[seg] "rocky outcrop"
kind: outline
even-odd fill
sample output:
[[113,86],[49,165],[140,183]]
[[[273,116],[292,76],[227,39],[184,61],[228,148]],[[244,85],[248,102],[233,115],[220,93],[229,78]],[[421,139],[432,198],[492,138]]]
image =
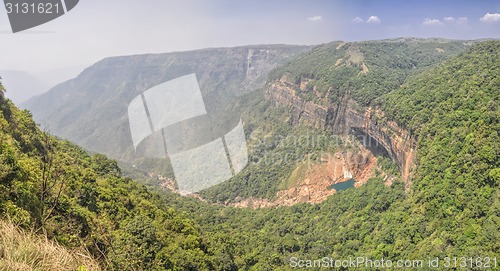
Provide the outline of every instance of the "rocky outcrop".
[[363,185],[369,178],[374,176],[373,172],[376,165],[376,159],[369,151],[364,149],[360,152],[340,152],[332,154],[328,153],[323,153],[319,162],[311,163],[298,164],[294,171],[304,171],[304,176],[299,180],[286,189],[281,190],[276,193],[276,198],[272,200],[251,197],[247,198],[236,198],[234,202],[225,202],[229,206],[251,208],[264,208],[282,206],[290,206],[301,203],[317,204],[322,202],[338,191],[329,187],[333,184],[347,181],[354,177],[356,178],[355,187]]
[[295,124],[299,123],[330,131],[336,134],[343,134],[341,135],[353,134],[358,138],[365,147],[371,150],[376,150],[382,147],[393,160],[401,168],[401,174],[407,190],[411,188],[411,174],[412,170],[415,166],[415,156],[416,140],[411,134],[396,123],[388,120],[384,117],[384,113],[378,108],[362,106],[348,96],[347,92],[338,104],[328,104],[321,100],[317,102],[307,101],[298,94],[311,90],[308,88],[301,87],[302,82],[297,84],[289,81],[285,75],[277,81],[272,82],[267,86],[266,96],[276,104],[288,107],[290,111],[290,122]]
[[286,106],[290,108],[291,117],[290,120],[291,124],[295,124],[302,123],[311,125],[317,128],[322,128],[326,126],[327,119],[325,117],[328,112],[329,108],[310,101],[307,101],[298,96],[297,92],[306,90],[305,83],[302,81],[299,87],[292,83],[284,76],[277,82],[273,82],[267,92],[268,96],[277,104]]

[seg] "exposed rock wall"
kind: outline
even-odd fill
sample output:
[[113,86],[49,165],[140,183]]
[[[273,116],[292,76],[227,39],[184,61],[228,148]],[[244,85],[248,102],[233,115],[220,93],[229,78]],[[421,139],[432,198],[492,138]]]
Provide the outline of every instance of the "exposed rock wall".
[[292,124],[304,123],[305,124],[311,125],[317,128],[322,128],[326,126],[326,116],[328,112],[328,107],[317,104],[313,102],[307,101],[301,98],[296,94],[301,88],[289,82],[285,76],[278,82],[273,82],[267,92],[267,95],[275,102],[280,105],[283,105],[289,107],[291,115],[290,120]]
[[377,108],[367,107],[361,106],[346,93],[341,101],[337,104],[322,105],[311,101],[306,101],[297,94],[304,91],[304,87],[301,88],[301,83],[297,84],[291,82],[284,76],[278,81],[271,82],[267,87],[266,96],[276,104],[288,107],[290,111],[290,122],[294,124],[298,123],[313,126],[320,129],[329,130],[336,134],[346,135],[352,133],[356,134],[365,147],[370,148],[380,145],[386,150],[388,154],[399,167],[407,190],[411,187],[411,174],[412,170],[415,166],[415,154],[416,140],[409,132],[402,128],[394,122],[387,121],[382,111]]

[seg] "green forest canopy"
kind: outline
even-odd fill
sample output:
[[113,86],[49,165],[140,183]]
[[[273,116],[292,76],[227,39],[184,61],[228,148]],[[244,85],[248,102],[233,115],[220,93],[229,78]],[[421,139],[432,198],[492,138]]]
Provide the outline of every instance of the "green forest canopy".
[[90,155],[77,146],[50,136],[39,130],[28,111],[19,110],[0,92],[0,214],[24,227],[47,233],[49,237],[68,247],[86,247],[107,270],[289,270],[289,257],[311,258],[359,256],[394,259],[425,259],[438,256],[499,257],[500,245],[500,200],[499,77],[499,41],[488,41],[474,46],[458,56],[437,65],[408,80],[403,87],[395,89],[376,99],[389,117],[412,131],[418,138],[418,164],[411,193],[405,194],[400,185],[384,186],[381,179],[373,179],[359,188],[343,191],[317,205],[301,204],[289,207],[254,210],[218,206],[166,192],[151,191],[133,180],[122,177],[117,163],[101,155]]

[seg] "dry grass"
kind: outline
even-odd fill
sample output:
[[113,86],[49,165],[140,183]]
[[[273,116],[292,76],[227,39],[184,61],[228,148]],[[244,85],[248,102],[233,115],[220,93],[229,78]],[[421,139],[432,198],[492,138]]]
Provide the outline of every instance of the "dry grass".
[[23,231],[13,224],[9,222],[0,220],[0,270],[19,271],[43,271],[47,270],[56,271],[68,270],[77,271],[88,271],[101,270],[97,262],[85,252],[79,251],[71,251],[56,243],[47,239],[45,236],[40,236]]

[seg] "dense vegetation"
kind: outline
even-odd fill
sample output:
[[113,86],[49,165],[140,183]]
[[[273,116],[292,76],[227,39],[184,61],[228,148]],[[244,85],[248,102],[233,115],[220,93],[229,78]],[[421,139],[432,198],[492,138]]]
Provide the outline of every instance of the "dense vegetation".
[[[426,259],[434,257],[500,257],[500,188],[499,63],[500,41],[479,43],[460,55],[407,79],[403,84],[372,102],[385,110],[386,116],[410,130],[418,138],[417,155],[418,161],[411,192],[405,193],[399,182],[387,188],[381,179],[374,178],[359,188],[340,192],[318,205],[301,204],[293,206],[259,210],[239,209],[208,204],[195,199],[168,193],[150,191],[131,179],[122,178],[117,164],[101,155],[91,156],[76,146],[49,136],[38,129],[27,111],[20,111],[0,94],[0,213],[26,228],[47,232],[48,236],[69,247],[86,247],[107,270],[290,270],[289,259],[293,256],[305,259],[316,259],[327,256],[339,259],[361,256],[377,259]],[[271,122],[279,119],[271,119],[267,129],[254,127],[255,131],[280,134],[281,126]],[[391,164],[382,162],[388,169]]]
[[[249,219],[239,231],[245,232],[255,228],[260,230],[256,232],[267,246],[263,250],[265,255],[275,255],[278,262],[284,258],[279,255],[299,255],[305,258],[315,258],[327,255],[338,257],[357,256],[418,259],[434,256],[498,257],[500,252],[500,165],[499,110],[500,84],[499,72],[500,42],[490,41],[476,45],[459,56],[408,78],[401,86],[371,102],[385,111],[387,119],[382,121],[395,120],[418,138],[417,155],[417,168],[414,174],[412,191],[405,195],[396,183],[392,188],[384,188],[379,180],[375,179],[354,191],[345,191],[314,207],[303,205],[267,211],[267,222]],[[380,166],[394,172],[393,164],[381,158]],[[261,231],[278,233],[280,237],[276,240],[263,235]],[[343,210],[333,218],[328,215]],[[231,221],[228,225],[236,225],[239,221]],[[322,222],[329,225],[322,228]],[[242,237],[242,241],[251,237]],[[225,190],[219,189],[223,195]]]
[[[398,88],[411,76],[415,76],[427,68],[465,50],[469,44],[459,41],[410,39],[405,40],[390,40],[347,43],[335,42],[319,46],[290,62],[271,71],[268,79],[276,80],[285,75],[298,89],[302,82],[307,82],[308,90],[296,92],[304,99],[331,106],[339,101],[345,93],[362,104],[369,104],[382,95]],[[332,153],[357,148],[356,142],[351,142],[330,132],[303,126],[291,125],[289,108],[276,106],[268,100],[261,98],[265,95],[262,90],[243,96],[233,107],[243,112],[242,116],[250,147],[250,162],[243,172],[230,180],[219,185],[205,190],[201,194],[205,199],[215,202],[231,202],[238,198],[246,198],[250,197],[272,199],[281,187],[279,180],[287,179],[295,167],[305,162],[315,163],[317,161],[308,157],[317,157],[319,153]],[[399,169],[386,157],[381,157],[379,164],[386,174],[400,176]],[[368,72],[363,73],[362,66],[368,67]],[[317,91],[310,91],[314,87]]]
[[300,93],[305,99],[326,103],[337,103],[347,91],[352,98],[363,104],[368,104],[374,99],[399,87],[407,77],[457,54],[464,51],[468,47],[468,43],[461,41],[422,39],[407,38],[403,39],[345,43],[343,42],[334,42],[319,46],[295,60],[272,71],[269,78],[276,79],[284,75],[294,82],[299,83],[305,79],[313,80],[311,86],[315,85],[321,95],[317,96],[310,93]]
[[[419,165],[415,174],[415,180],[410,201],[413,205],[408,211],[419,219],[421,223],[428,226],[419,233],[425,248],[430,253],[433,247],[442,249],[444,254],[449,249],[458,247],[468,253],[500,252],[500,173],[500,110],[499,106],[500,88],[500,61],[500,41],[483,42],[459,56],[417,76],[402,87],[385,96],[380,100],[383,108],[392,118],[419,136],[418,155]],[[427,241],[421,235],[433,235]],[[417,223],[410,220],[405,224]]]
[[157,270],[214,269],[219,264],[201,236],[198,226],[184,215],[161,203],[157,194],[153,194],[133,180],[120,177],[121,172],[115,161],[111,161],[99,154],[91,156],[80,148],[65,141],[59,140],[39,130],[28,112],[17,109],[9,100],[5,99],[2,92],[0,96],[0,213],[4,218],[8,217],[17,224],[23,227],[46,233],[49,237],[68,247],[85,247],[108,269],[123,270]]

